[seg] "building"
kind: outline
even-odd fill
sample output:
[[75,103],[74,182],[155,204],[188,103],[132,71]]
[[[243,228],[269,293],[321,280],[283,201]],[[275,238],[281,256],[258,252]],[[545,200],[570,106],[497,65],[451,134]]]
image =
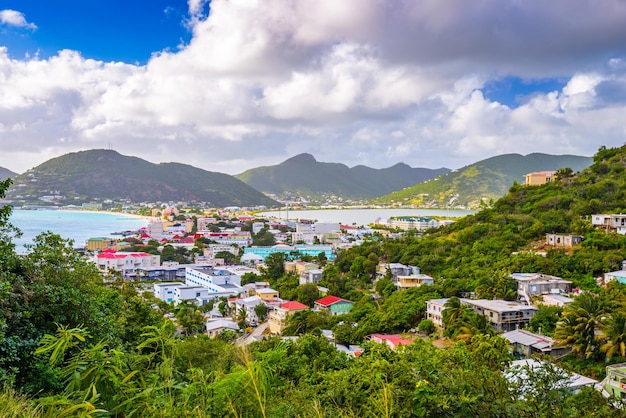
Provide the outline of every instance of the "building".
[[246,319],[247,323],[256,326],[259,321],[255,308],[259,305],[264,304],[264,301],[258,296],[251,296],[246,298],[241,298],[230,301],[229,304],[234,307],[238,311],[243,308],[246,313]]
[[255,295],[261,299],[264,302],[270,303],[275,301],[280,298],[279,297],[279,292],[275,290],[268,287],[264,288],[259,288],[255,290]]
[[348,313],[350,312],[353,306],[353,302],[351,301],[334,296],[326,296],[326,297],[316,300],[313,307],[321,311],[326,311],[333,315],[338,315]]
[[399,334],[372,334],[366,338],[374,342],[386,345],[393,350],[394,350],[401,345],[409,345],[413,343],[413,339],[405,338]]
[[[485,316],[496,331],[506,332],[527,326],[533,316],[538,309],[534,306],[526,305],[515,302],[500,300],[476,300],[460,298],[461,303],[477,313]],[[434,299],[427,301],[427,317],[436,325],[440,327],[444,327],[442,312],[446,309],[445,305],[449,298],[442,299]]]
[[500,331],[504,332],[526,327],[538,308],[532,306],[504,300],[477,300],[463,299],[461,302],[470,308],[475,312],[484,315],[489,321],[496,331]]
[[241,276],[232,273],[225,269],[219,269],[208,267],[196,266],[194,267],[186,267],[185,272],[185,283],[188,285],[196,285],[206,287],[210,292],[225,293],[232,295],[240,293],[243,290],[240,285],[241,281]]
[[376,279],[381,279],[385,277],[389,274],[391,275],[391,279],[394,283],[397,282],[398,276],[406,276],[420,273],[419,267],[413,266],[407,266],[400,263],[379,263],[376,268]]
[[311,262],[297,261],[285,261],[284,266],[285,272],[288,273],[293,272],[297,274],[301,274],[301,273],[306,271],[319,269],[319,264]]
[[302,311],[310,309],[309,307],[299,302],[295,301],[288,301],[282,303],[271,312],[269,318],[269,329],[272,334],[280,335],[283,331],[287,324],[288,318],[296,312]]
[[160,256],[141,252],[117,252],[114,250],[106,250],[102,252],[95,254],[92,259],[98,267],[105,272],[113,271],[117,271],[124,277],[135,277],[138,270],[150,267],[156,267],[160,265]]
[[546,234],[546,244],[552,246],[559,248],[570,248],[576,245],[581,243],[584,239],[584,237],[579,235],[552,234],[551,234]]
[[167,303],[174,302],[175,296],[175,290],[179,287],[185,285],[180,282],[164,282],[162,283],[155,283],[153,287],[153,291],[155,298],[167,302]]
[[397,277],[396,285],[398,290],[411,288],[415,287],[419,287],[423,285],[434,285],[434,279],[428,275],[419,273],[421,274],[406,275],[408,276],[401,275]]
[[606,367],[606,377],[603,382],[604,386],[602,387],[607,394],[615,399],[623,402],[626,401],[626,362],[609,366]]
[[521,329],[516,329],[503,333],[501,336],[509,341],[511,345],[513,353],[521,355],[528,358],[535,354],[540,355],[563,355],[570,351],[570,350],[565,347],[556,346],[555,341],[549,337],[532,333],[529,331]]
[[625,262],[623,262],[622,265],[622,269],[617,271],[609,272],[604,274],[604,283],[606,284],[612,281],[616,281],[622,284],[626,284],[626,269]]
[[511,276],[517,283],[520,300],[530,303],[532,297],[536,295],[553,294],[567,293],[571,291],[572,285],[571,281],[564,280],[560,277],[536,273],[512,273]]
[[323,269],[314,269],[312,270],[305,270],[300,273],[299,282],[300,285],[305,284],[313,284],[318,283],[322,280],[323,276]]
[[[547,390],[566,390],[576,394],[582,388],[586,386],[593,387],[598,383],[596,380],[574,373],[569,373],[553,364],[529,358],[513,361],[508,369],[504,373],[505,377],[520,391],[522,397],[526,394],[531,395],[539,391],[544,392]],[[558,377],[547,384],[545,378],[541,378],[547,374],[545,373],[554,374]],[[535,380],[529,377],[535,375]],[[541,382],[537,383],[537,376]]]
[[556,171],[540,171],[536,172],[532,172],[525,175],[524,186],[534,186],[549,183],[555,180],[555,175]]
[[573,299],[563,295],[551,294],[543,295],[543,305],[550,306],[556,306],[563,307],[572,302],[573,302]]
[[608,232],[615,232],[622,235],[626,234],[626,214],[591,214],[592,225],[597,229],[602,229]]
[[407,231],[412,230],[422,231],[433,228],[436,228],[440,226],[440,222],[434,218],[426,217],[412,217],[405,216],[401,217],[390,217],[389,223],[391,227]]
[[329,260],[333,260],[334,256],[333,247],[330,245],[313,245],[297,244],[293,246],[282,244],[278,244],[270,247],[265,247],[253,246],[244,249],[244,254],[252,253],[260,256],[264,259],[271,254],[276,253],[282,253],[289,256],[309,255],[307,256],[317,257],[322,253]]
[[206,322],[205,327],[208,337],[214,338],[221,334],[223,331],[230,330],[235,332],[239,332],[239,326],[230,318],[221,318],[219,319],[208,319]]
[[185,300],[194,301],[194,303],[197,303],[197,299],[202,298],[206,298],[208,295],[208,289],[202,286],[192,285],[194,286],[182,285],[174,288],[174,303],[177,304]]
[[[445,303],[450,299],[446,298],[441,299],[431,299],[426,302],[427,310],[427,318],[431,320],[435,325],[441,328],[444,328],[442,313],[445,308]],[[460,300],[463,302],[463,299]]]
[[92,252],[99,251],[99,252],[111,249],[116,249],[117,245],[117,240],[113,238],[97,237],[87,239],[85,244],[86,250]]

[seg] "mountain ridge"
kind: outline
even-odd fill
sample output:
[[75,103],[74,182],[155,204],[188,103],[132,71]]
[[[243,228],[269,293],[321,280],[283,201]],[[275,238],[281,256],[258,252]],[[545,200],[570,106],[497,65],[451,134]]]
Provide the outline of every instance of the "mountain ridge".
[[132,202],[180,201],[201,202],[218,207],[233,206],[275,206],[276,202],[230,175],[207,171],[185,164],[171,162],[154,164],[136,157],[120,155],[117,151],[100,149],[70,153],[47,161],[14,178],[14,186],[7,193],[7,198],[16,199],[18,195],[23,197],[60,196],[57,200],[73,204],[105,199],[120,200],[128,200]]
[[234,176],[258,190],[276,195],[299,194],[316,196],[329,195],[338,195],[347,199],[370,199],[435,177],[450,170],[446,168],[435,169],[419,168],[413,168],[403,163],[398,163],[391,167],[380,169],[375,169],[360,164],[351,168],[341,163],[334,163],[318,162],[312,154],[304,153],[292,157],[276,165],[253,168]]
[[592,157],[569,155],[555,155],[540,153],[533,153],[526,155],[512,153],[491,157],[449,172],[429,181],[374,199],[373,203],[381,204],[410,205],[425,207],[443,207],[454,206],[476,208],[484,201],[488,201],[502,197],[515,182],[523,183],[525,174],[536,171],[555,170],[568,167],[577,172],[589,167],[593,162]]

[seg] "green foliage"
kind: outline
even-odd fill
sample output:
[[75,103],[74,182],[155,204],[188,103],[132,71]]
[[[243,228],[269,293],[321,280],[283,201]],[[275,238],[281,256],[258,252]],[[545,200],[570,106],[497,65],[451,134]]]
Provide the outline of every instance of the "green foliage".
[[[20,194],[38,196],[45,195],[47,190],[57,190],[68,199],[66,203],[87,202],[96,199],[129,200],[133,202],[182,201],[203,201],[219,207],[234,206],[253,206],[257,205],[276,206],[276,202],[234,177],[222,173],[210,172],[179,163],[168,163],[154,164],[138,158],[125,156],[111,150],[90,150],[65,155],[48,161],[30,170],[28,175],[35,175],[38,182],[32,182],[24,173],[15,178],[16,184],[22,185]],[[110,176],[114,171],[115,177]]]
[[537,310],[529,322],[529,329],[533,332],[539,332],[544,335],[551,336],[556,328],[556,325],[563,312],[563,308],[558,306],[539,305]]
[[562,167],[569,167],[575,171],[583,170],[592,163],[591,157],[559,156],[535,153],[524,156],[516,154],[503,155],[490,158],[442,175],[430,181],[414,185],[373,200],[377,203],[401,202],[421,206],[434,203],[440,207],[447,207],[453,205],[462,205],[478,208],[485,199],[498,199],[510,191],[517,191],[521,185],[509,190],[511,185],[524,179],[524,175],[532,171],[556,170]]

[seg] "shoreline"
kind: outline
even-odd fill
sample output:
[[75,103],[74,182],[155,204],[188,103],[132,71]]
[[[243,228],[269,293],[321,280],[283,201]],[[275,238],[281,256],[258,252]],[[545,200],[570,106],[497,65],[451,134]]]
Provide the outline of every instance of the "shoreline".
[[[34,211],[59,211],[73,213],[91,213],[111,215],[117,215],[125,217],[134,218],[138,218],[143,219],[148,221],[148,222],[161,219],[159,217],[155,217],[130,213],[122,212],[111,211],[101,210],[95,210],[72,208],[70,209],[60,208],[48,209],[37,209]],[[33,211],[33,209],[23,209],[14,207],[12,211]]]

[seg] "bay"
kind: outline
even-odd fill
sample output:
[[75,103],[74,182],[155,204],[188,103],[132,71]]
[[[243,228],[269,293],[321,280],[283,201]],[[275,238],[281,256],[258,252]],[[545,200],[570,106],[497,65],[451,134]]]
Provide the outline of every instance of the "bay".
[[149,224],[148,218],[125,214],[83,211],[47,210],[14,210],[9,219],[10,223],[20,229],[23,234],[20,238],[16,238],[12,241],[16,244],[16,250],[19,254],[26,252],[24,244],[31,244],[36,236],[43,232],[49,231],[57,234],[64,238],[74,240],[74,247],[83,247],[87,239],[95,237],[112,237],[112,233],[130,230],[134,231]]
[[372,223],[378,218],[387,219],[391,217],[407,216],[444,217],[457,218],[476,213],[477,212],[472,210],[442,209],[373,209],[366,208],[362,209],[333,209],[274,211],[263,212],[257,215],[284,219],[288,218],[293,221],[300,220],[309,220],[321,222],[338,223],[346,225],[366,226]]

